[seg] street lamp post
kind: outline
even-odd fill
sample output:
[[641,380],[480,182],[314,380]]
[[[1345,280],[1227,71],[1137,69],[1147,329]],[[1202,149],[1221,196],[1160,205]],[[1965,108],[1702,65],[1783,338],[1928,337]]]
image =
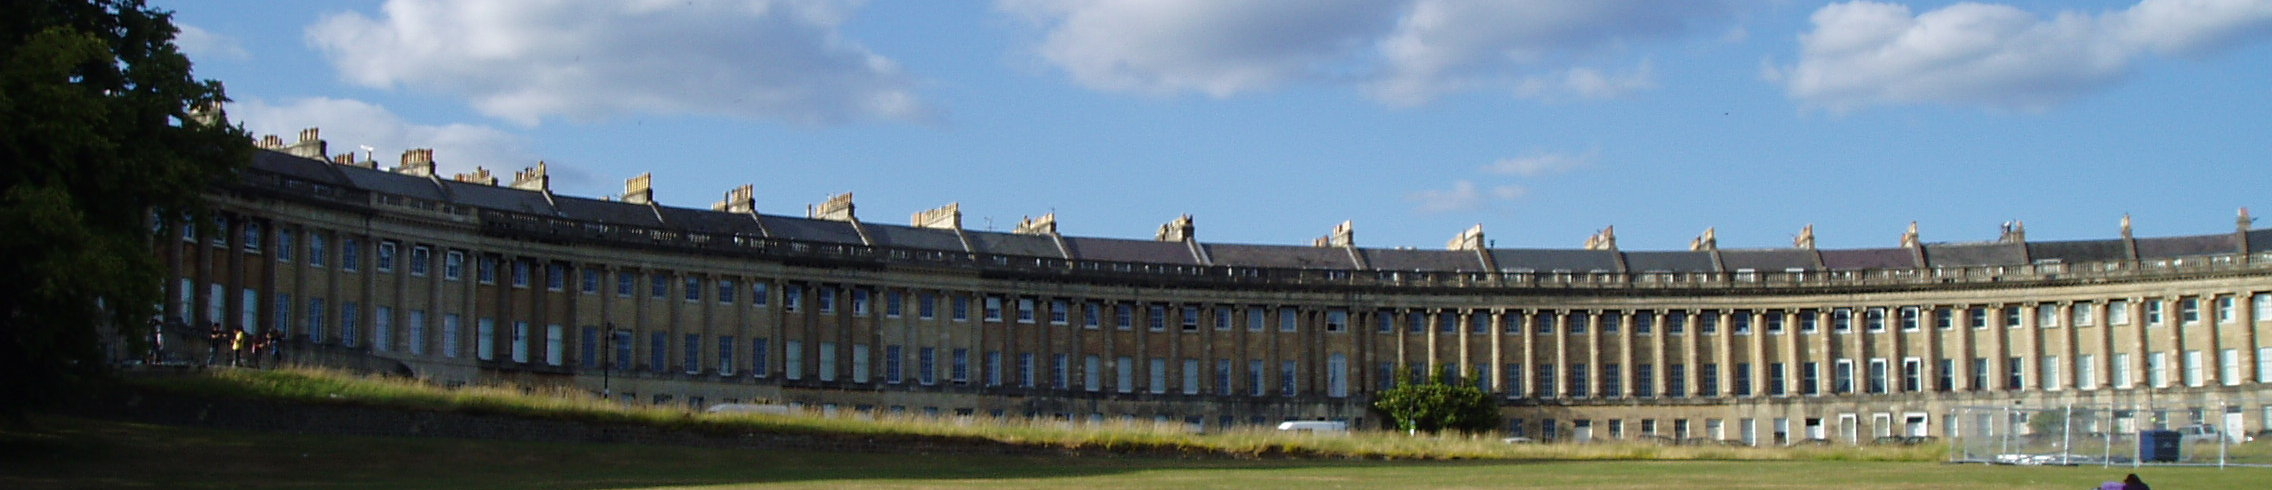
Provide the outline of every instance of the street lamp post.
[[612,344],[615,337],[616,328],[610,321],[603,324],[604,331],[602,359],[603,381],[602,395],[603,399],[612,400],[611,383],[612,366],[615,361],[615,351]]

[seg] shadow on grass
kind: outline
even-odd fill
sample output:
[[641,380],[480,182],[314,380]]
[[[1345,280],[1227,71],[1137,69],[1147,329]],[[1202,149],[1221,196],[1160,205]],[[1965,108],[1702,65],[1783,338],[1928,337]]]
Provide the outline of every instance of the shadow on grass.
[[[1952,488],[2087,488],[2130,471],[2126,469],[2030,467],[1827,461],[1426,461],[1252,460],[933,454],[880,454],[600,444],[557,444],[415,437],[354,437],[205,429],[111,421],[50,414],[34,417],[38,430],[0,430],[0,488],[618,488],[622,487],[800,485],[836,487],[1231,487],[1482,487],[1533,486],[1579,488],[1840,488],[1846,490]],[[2166,488],[2251,488],[2260,485],[2266,470],[2217,470],[2213,468],[2151,468],[2137,471],[2150,482]]]
[[436,438],[326,436],[179,427],[51,415],[35,417],[36,430],[0,433],[0,488],[110,487],[115,488],[374,487],[387,488],[598,488],[799,483],[862,485],[950,484],[954,481],[1039,480],[1102,476],[1149,470],[1276,470],[1387,464],[1378,462],[1302,460],[1288,461],[941,454],[880,454],[599,444],[555,444]]

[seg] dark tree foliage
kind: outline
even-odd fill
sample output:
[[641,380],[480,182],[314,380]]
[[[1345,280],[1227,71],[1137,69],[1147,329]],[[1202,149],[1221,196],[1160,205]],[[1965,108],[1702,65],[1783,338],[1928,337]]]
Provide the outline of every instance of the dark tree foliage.
[[1445,374],[1440,372],[1425,380],[1404,380],[1400,370],[1396,386],[1375,395],[1374,407],[1401,429],[1408,431],[1439,432],[1449,430],[1474,433],[1493,430],[1497,425],[1497,405],[1488,394],[1472,385],[1462,383],[1456,384],[1447,382]]
[[226,100],[221,83],[193,78],[190,61],[178,49],[170,13],[153,10],[138,0],[0,0],[0,107],[0,418],[21,423],[26,410],[53,401],[105,372],[101,330],[146,324],[161,298],[162,269],[151,250],[158,212],[173,218],[201,215],[203,190],[250,160],[250,143],[244,131],[212,118],[209,125],[192,116],[194,108],[215,107]]

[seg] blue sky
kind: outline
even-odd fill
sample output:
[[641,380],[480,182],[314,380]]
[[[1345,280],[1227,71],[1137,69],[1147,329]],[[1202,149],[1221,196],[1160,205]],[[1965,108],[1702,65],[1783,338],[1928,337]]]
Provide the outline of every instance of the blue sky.
[[1497,247],[1577,248],[1594,230],[1613,225],[1625,250],[1675,250],[1711,226],[1723,248],[1786,247],[1801,227],[1813,223],[1823,248],[1892,247],[1911,220],[1929,242],[1991,241],[2004,221],[2023,220],[2033,241],[2114,237],[2126,212],[2142,237],[2230,232],[2237,207],[2272,210],[2272,0],[2134,0],[1958,2],[1305,0],[661,1],[572,0],[271,2],[154,1],[176,13],[199,76],[222,80],[235,100],[230,116],[263,135],[321,126],[334,154],[368,146],[389,166],[408,148],[431,147],[446,174],[483,166],[502,176],[543,159],[553,171],[555,192],[591,196],[621,193],[622,179],[652,171],[659,202],[703,208],[740,183],[754,183],[760,212],[793,215],[837,192],[854,192],[863,221],[905,224],[910,213],[959,201],[967,228],[1010,230],[1022,216],[1056,212],[1064,234],[1144,239],[1177,214],[1193,214],[1203,242],[1303,244],[1352,219],[1360,246],[1434,248],[1479,222]]

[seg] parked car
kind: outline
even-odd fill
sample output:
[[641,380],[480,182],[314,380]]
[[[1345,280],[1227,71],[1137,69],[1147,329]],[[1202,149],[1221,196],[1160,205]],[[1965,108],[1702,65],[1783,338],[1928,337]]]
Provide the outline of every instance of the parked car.
[[[2175,428],[2185,442],[2201,442],[2214,443],[2226,439],[2226,435],[2215,426],[2210,424],[2197,424]],[[2242,434],[2236,434],[2228,440],[2238,443],[2250,442],[2255,437]]]
[[1349,431],[1346,422],[1330,421],[1287,421],[1279,424],[1275,430],[1314,433],[1345,433]]

